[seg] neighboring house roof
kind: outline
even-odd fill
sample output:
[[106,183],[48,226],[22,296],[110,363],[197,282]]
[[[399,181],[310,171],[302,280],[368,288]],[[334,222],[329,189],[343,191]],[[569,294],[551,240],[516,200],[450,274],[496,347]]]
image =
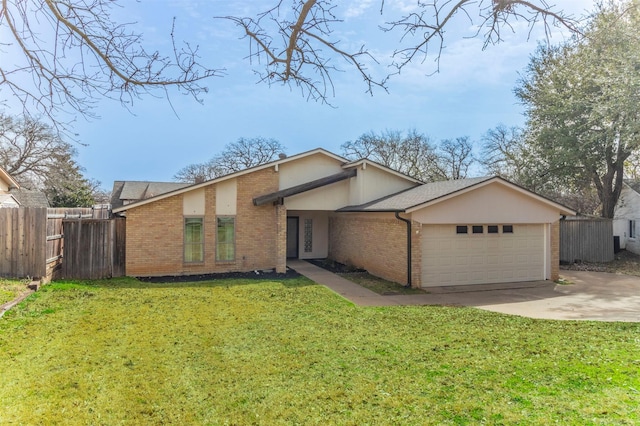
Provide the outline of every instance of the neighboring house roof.
[[[250,173],[272,167],[276,167],[276,169],[282,164],[320,153],[341,162],[344,169],[348,169],[356,167],[359,165],[370,165],[387,171],[391,173],[395,174],[415,183],[422,183],[422,182],[379,164],[366,159],[350,162],[346,159],[322,148],[318,148],[313,150],[308,151],[288,157],[280,158],[271,162],[226,175],[203,182],[184,187],[173,191],[158,195],[152,198],[142,200],[125,205],[121,202],[117,207],[112,201],[113,212],[117,213],[168,197],[207,186],[213,184],[241,176]],[[114,189],[112,197],[116,194],[116,187],[114,183]]]
[[562,214],[573,215],[577,213],[568,208],[499,177],[481,177],[473,178],[443,181],[429,183],[412,188],[393,195],[358,206],[350,206],[337,210],[341,212],[411,212],[467,192],[471,190],[494,182],[498,182],[515,190],[533,197],[560,210]]
[[10,189],[13,188],[19,188],[20,186],[17,181],[14,180],[11,176],[4,168],[0,167],[0,179],[1,179],[7,183],[7,185]]
[[9,208],[20,207],[20,203],[10,194],[2,193],[4,194],[0,194],[0,208]]
[[35,190],[31,190],[24,188],[14,188],[10,192],[20,204],[23,207],[49,207],[49,203],[47,197],[43,192]]
[[640,180],[630,180],[625,179],[623,182],[628,185],[631,189],[640,194]]
[[134,181],[115,181],[113,187],[111,200],[112,208],[115,208],[142,200],[148,199],[160,195],[192,185],[188,183],[168,182]]

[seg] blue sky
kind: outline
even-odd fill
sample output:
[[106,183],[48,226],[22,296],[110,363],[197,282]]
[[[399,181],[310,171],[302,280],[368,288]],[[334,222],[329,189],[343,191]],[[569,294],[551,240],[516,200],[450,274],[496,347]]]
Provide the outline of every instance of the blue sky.
[[[467,20],[461,18],[447,31],[446,47],[440,60],[440,73],[428,76],[433,70],[433,62],[415,63],[389,82],[389,94],[377,89],[372,97],[357,74],[346,65],[340,67],[347,72],[334,74],[335,96],[329,99],[333,107],[306,100],[297,89],[284,86],[259,84],[248,60],[249,46],[239,29],[225,21],[213,20],[214,16],[234,15],[246,16],[274,5],[275,1],[249,1],[141,0],[137,2],[125,2],[116,12],[122,21],[135,22],[134,29],[143,33],[145,42],[152,49],[169,49],[172,18],[176,17],[176,38],[199,45],[202,62],[207,66],[226,69],[226,76],[206,81],[209,91],[200,104],[190,97],[170,92],[170,101],[149,95],[135,100],[129,111],[115,101],[101,100],[95,111],[101,118],[89,121],[79,117],[75,128],[80,142],[89,146],[78,146],[78,162],[86,169],[85,176],[101,181],[104,188],[110,189],[114,180],[142,180],[171,181],[177,171],[188,164],[205,161],[223,149],[224,145],[240,138],[262,137],[278,139],[291,155],[320,146],[340,154],[340,145],[370,131],[415,129],[430,136],[434,141],[466,135],[478,142],[486,131],[501,123],[510,126],[523,124],[522,108],[513,94],[519,72],[523,71],[539,40],[545,38],[542,27],[535,29],[528,41],[526,28],[516,21],[514,34],[508,34],[503,43],[482,50],[482,39],[465,37],[474,33]],[[375,0],[351,0],[342,2],[335,13],[346,20],[336,26],[335,38],[344,41],[347,46],[358,46],[364,42],[377,57],[383,58],[396,47],[399,34],[382,34],[376,27],[416,3],[408,0],[385,0],[385,17],[379,14],[380,1]],[[578,15],[593,8],[592,0],[558,0],[557,7]],[[557,43],[563,41],[563,34],[555,31],[550,42]],[[375,71],[381,75],[387,70],[382,66]]]

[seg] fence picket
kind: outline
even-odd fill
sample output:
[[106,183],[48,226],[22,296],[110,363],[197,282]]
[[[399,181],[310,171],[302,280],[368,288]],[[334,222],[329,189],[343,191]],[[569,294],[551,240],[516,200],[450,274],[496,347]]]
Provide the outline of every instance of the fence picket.
[[560,222],[560,261],[570,263],[578,261],[599,262],[608,262],[614,259],[613,227],[612,220],[602,219],[581,219],[577,220],[564,220]]
[[[65,270],[68,278],[100,278],[124,275],[124,252],[125,224],[124,219],[114,219],[113,225],[109,219],[110,213],[108,204],[91,208],[0,208],[0,276],[17,278],[30,277],[44,278],[49,280],[62,271],[62,266],[67,263]],[[105,231],[97,231],[97,237],[94,232],[84,233],[79,231],[66,238],[63,223],[71,218],[84,222],[105,223],[94,227],[104,227]],[[69,259],[64,258],[66,245]],[[100,232],[106,234],[100,238]],[[82,262],[88,262],[87,266]]]

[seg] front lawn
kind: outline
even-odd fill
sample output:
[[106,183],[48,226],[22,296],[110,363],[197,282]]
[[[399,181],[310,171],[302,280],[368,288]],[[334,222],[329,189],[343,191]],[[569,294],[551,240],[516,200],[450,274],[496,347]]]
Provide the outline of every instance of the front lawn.
[[0,305],[10,302],[22,295],[28,292],[27,283],[29,281],[21,280],[0,278]]
[[87,283],[57,283],[45,287],[0,319],[0,424],[151,424],[354,424],[639,424],[640,420],[640,324],[533,320],[467,308],[441,307],[357,307],[337,295],[302,278],[273,281],[230,280],[199,283],[150,284],[126,279]]

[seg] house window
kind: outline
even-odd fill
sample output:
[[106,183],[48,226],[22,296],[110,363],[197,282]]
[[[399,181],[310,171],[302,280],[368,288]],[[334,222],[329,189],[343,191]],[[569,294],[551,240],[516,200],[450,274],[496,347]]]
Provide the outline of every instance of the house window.
[[235,260],[235,217],[217,217],[216,246],[216,261],[231,261]]
[[473,234],[482,234],[483,232],[483,226],[481,225],[474,225],[473,227],[472,225],[472,230]]
[[503,225],[503,233],[513,233],[513,225]]
[[313,223],[312,219],[305,219],[304,222],[304,252],[307,253],[311,253],[312,251],[312,237]]
[[629,238],[636,238],[636,221],[634,220],[630,220],[629,223]]
[[203,218],[184,218],[184,261],[189,263],[194,262],[204,262],[204,235]]
[[488,225],[487,228],[487,232],[490,234],[497,234],[498,232],[498,226],[496,225]]
[[459,234],[467,234],[468,232],[468,227],[463,225],[464,226],[456,226],[456,233]]

